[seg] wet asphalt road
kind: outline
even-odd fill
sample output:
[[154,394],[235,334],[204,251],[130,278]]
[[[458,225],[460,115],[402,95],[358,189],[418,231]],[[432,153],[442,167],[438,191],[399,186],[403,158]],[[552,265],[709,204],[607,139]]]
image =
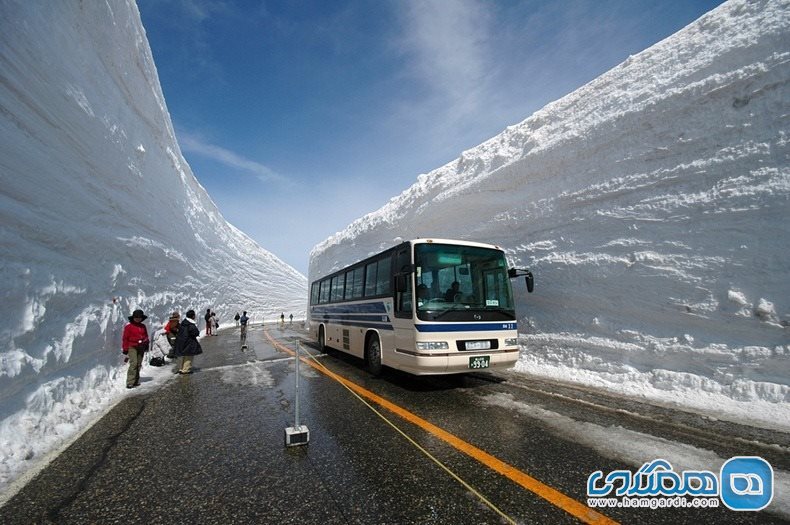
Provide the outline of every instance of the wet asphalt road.
[[[378,410],[412,440],[413,444],[336,381],[306,365],[301,364],[301,422],[311,430],[308,446],[284,447],[284,429],[294,425],[295,360],[270,344],[260,325],[250,328],[247,351],[241,351],[234,329],[203,340],[204,354],[196,358],[194,375],[175,376],[155,392],[132,392],[0,509],[0,523],[162,523],[439,524],[532,523],[579,523],[574,517],[421,428],[383,409]],[[335,372],[582,503],[586,498],[586,479],[593,470],[632,469],[572,440],[527,414],[484,401],[495,395],[599,425],[617,425],[712,450],[720,456],[763,455],[777,468],[790,469],[785,453],[743,444],[752,441],[790,445],[786,435],[715,422],[585,390],[502,373],[474,375],[461,380],[455,377],[415,377],[389,370],[382,378],[370,378],[358,360],[343,355],[321,356],[310,346],[305,348]],[[722,509],[606,509],[603,514],[624,523],[782,523],[770,513],[737,513]],[[304,333],[290,327],[268,327],[269,334],[291,349]],[[428,458],[415,443],[442,462],[458,479]],[[492,506],[484,504],[478,494],[490,501]],[[733,440],[722,436],[741,435]]]

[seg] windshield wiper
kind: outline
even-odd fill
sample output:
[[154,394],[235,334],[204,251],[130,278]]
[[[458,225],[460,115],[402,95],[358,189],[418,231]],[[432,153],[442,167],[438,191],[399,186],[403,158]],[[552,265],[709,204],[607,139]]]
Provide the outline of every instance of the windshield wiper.
[[436,314],[433,316],[433,320],[436,320],[442,317],[451,312],[463,311],[467,311],[467,308],[463,307],[460,308],[454,305],[454,306]]
[[442,311],[432,314],[432,320],[437,320],[452,312],[457,312],[462,311],[468,313],[496,314],[500,314],[509,318],[513,316],[512,309],[502,308],[504,307],[482,307],[484,306],[471,307],[467,305],[457,305]]
[[514,313],[514,307],[498,306],[494,307],[490,306],[481,306],[475,309],[478,311],[485,312],[492,313],[490,312],[509,313]]

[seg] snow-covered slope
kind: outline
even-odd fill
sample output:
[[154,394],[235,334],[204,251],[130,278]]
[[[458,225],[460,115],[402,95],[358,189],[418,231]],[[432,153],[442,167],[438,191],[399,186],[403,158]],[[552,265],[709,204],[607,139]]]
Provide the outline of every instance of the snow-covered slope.
[[3,0],[0,21],[0,209],[1,283],[0,376],[0,486],[81,427],[124,389],[125,368],[120,361],[120,333],[132,308],[141,307],[148,315],[149,331],[158,328],[172,311],[216,309],[221,322],[231,322],[235,311],[250,310],[254,320],[286,314],[305,315],[306,279],[227,222],[195,178],[179,150],[136,4],[132,0],[107,2],[38,2]]
[[537,291],[527,297],[523,283],[516,283],[523,348],[518,370],[592,384],[632,394],[790,428],[790,88],[790,4],[786,1],[729,1],[671,37],[659,43],[444,166],[419,177],[415,184],[377,211],[362,218],[312,249],[309,276],[311,280],[395,243],[395,238],[446,237],[493,242],[507,249],[513,265],[534,270]]

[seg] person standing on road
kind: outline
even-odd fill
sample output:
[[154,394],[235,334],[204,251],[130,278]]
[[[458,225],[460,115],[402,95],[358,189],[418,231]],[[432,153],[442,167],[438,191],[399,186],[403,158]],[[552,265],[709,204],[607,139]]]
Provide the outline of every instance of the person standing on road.
[[210,308],[207,308],[205,316],[204,315],[206,330],[206,335],[208,336],[212,335],[212,330],[211,323],[212,321]]
[[130,322],[124,328],[122,340],[122,351],[127,357],[129,367],[127,373],[126,384],[127,390],[140,385],[140,371],[144,357],[144,353],[148,350],[149,344],[149,339],[147,328],[143,323],[147,318],[142,310],[138,309],[128,318]]
[[281,313],[280,319],[281,323],[281,325],[284,325],[285,321],[285,318],[284,313]]
[[195,320],[195,310],[190,310],[186,313],[186,317],[181,323],[175,346],[176,355],[181,358],[181,365],[178,374],[192,374],[192,364],[194,356],[202,353],[202,349],[197,339],[199,335],[199,329]]
[[289,324],[292,325],[293,321],[293,314],[289,314]]
[[166,333],[166,337],[170,347],[167,357],[171,359],[175,358],[174,348],[180,325],[180,313],[174,310],[164,327]]
[[242,315],[239,319],[239,322],[241,326],[241,336],[244,337],[246,336],[247,326],[249,319],[245,310]]
[[237,312],[235,315],[234,319],[236,323],[236,326],[239,327],[240,323],[240,314]]

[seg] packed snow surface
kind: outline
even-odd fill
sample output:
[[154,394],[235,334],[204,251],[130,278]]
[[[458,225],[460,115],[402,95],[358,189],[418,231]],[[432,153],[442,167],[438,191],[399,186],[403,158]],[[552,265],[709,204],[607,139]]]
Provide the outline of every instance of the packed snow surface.
[[729,1],[672,36],[637,55],[444,166],[418,177],[417,182],[377,211],[361,218],[312,249],[308,280],[316,279],[407,238],[454,238],[489,242],[504,247],[513,266],[534,271],[536,291],[528,296],[523,282],[514,282],[522,350],[517,371],[586,384],[759,425],[790,429],[790,46],[790,5],[788,1]]
[[[254,322],[284,314],[305,315],[306,278],[227,223],[192,173],[178,146],[137,7],[132,0],[108,2],[38,2],[3,0],[0,21],[0,167],[0,245],[2,249],[0,319],[0,495],[14,479],[72,437],[127,391],[119,341],[127,316],[138,306],[147,313],[149,333],[161,327],[170,312],[196,309],[199,317],[210,306],[227,325],[238,310],[250,310]],[[143,377],[155,373],[145,364]]]

